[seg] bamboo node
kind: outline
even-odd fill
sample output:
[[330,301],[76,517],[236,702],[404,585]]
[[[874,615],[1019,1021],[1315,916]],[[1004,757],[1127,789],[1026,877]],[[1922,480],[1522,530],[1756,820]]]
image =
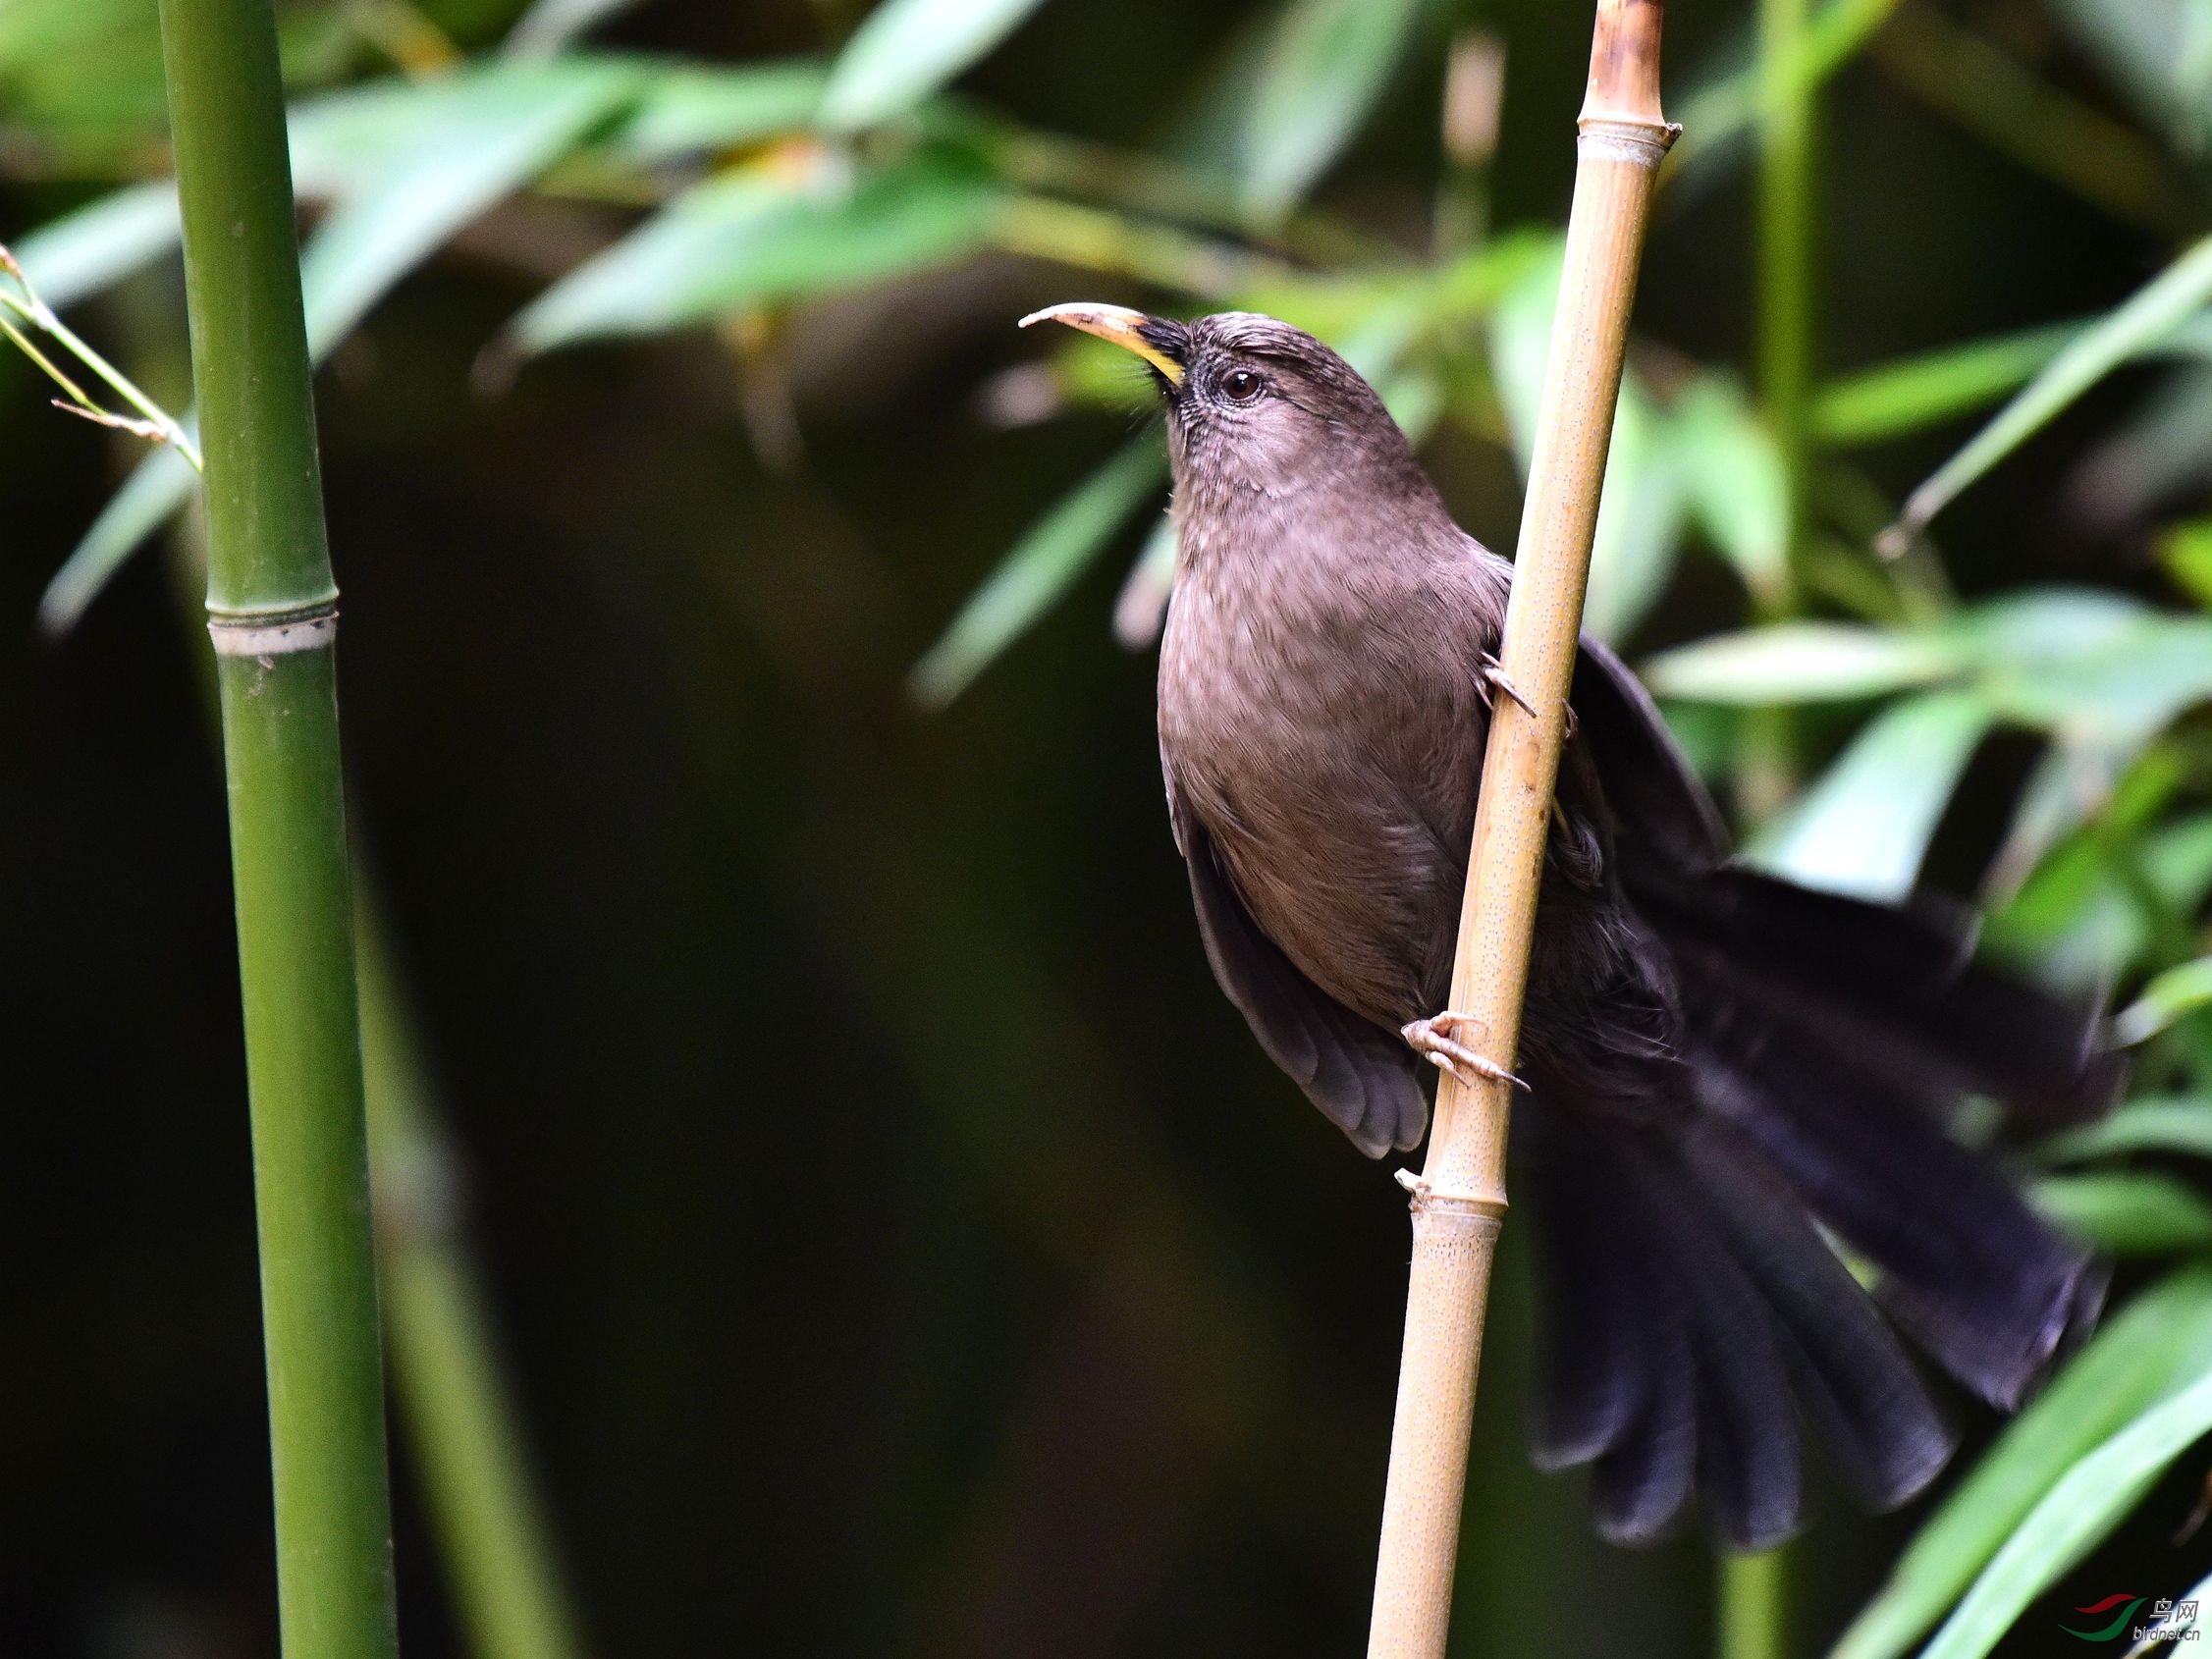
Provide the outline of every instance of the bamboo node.
[[1683,130],[1679,123],[1655,122],[1624,112],[1588,113],[1578,118],[1579,153],[1594,160],[1622,161],[1648,168],[1656,168]]
[[280,613],[237,613],[209,612],[208,630],[217,656],[259,659],[330,647],[335,643],[339,612],[335,599],[302,609]]
[[1502,1223],[1509,1203],[1501,1193],[1476,1194],[1439,1190],[1425,1176],[1409,1167],[1393,1172],[1398,1184],[1408,1192],[1410,1208],[1417,1221],[1439,1216],[1449,1216],[1480,1224],[1494,1232]]

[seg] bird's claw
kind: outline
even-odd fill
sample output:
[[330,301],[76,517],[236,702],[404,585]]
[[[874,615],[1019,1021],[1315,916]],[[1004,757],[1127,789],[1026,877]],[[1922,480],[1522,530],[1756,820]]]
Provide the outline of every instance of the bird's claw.
[[[1493,657],[1485,657],[1479,681],[1479,692],[1486,708],[1494,708],[1493,691],[1504,695],[1534,718],[1538,713],[1532,702],[1505,672],[1500,663]],[[1579,719],[1572,705],[1567,704],[1564,711],[1564,740],[1572,741],[1579,727]]]
[[1479,684],[1479,690],[1485,707],[1494,708],[1493,691],[1503,694],[1533,717],[1537,714],[1535,706],[1506,673],[1496,658],[1485,656],[1483,663]]
[[1475,1024],[1471,1016],[1447,1009],[1434,1016],[1409,1023],[1401,1029],[1401,1037],[1419,1053],[1466,1087],[1475,1087],[1475,1079],[1479,1077],[1526,1091],[1529,1087],[1522,1079],[1477,1050],[1445,1034]]

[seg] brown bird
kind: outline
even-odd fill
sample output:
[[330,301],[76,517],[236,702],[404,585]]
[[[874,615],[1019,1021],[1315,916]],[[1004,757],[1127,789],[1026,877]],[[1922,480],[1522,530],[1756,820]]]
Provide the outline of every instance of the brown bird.
[[[1895,909],[1803,889],[1733,864],[1719,816],[1634,675],[1600,643],[1583,640],[1552,821],[1519,1056],[1478,1054],[1445,1005],[1491,699],[1516,694],[1496,666],[1512,567],[1458,527],[1373,389],[1327,347],[1278,320],[1234,312],[1183,322],[1079,303],[1036,313],[1115,342],[1145,359],[1165,404],[1181,557],[1159,667],[1159,726],[1169,810],[1214,972],[1269,1055],[1369,1156],[1416,1147],[1426,1131],[1425,1064],[1525,1078],[1510,1150],[1539,1239],[1543,1356],[1531,1434],[1539,1466],[1591,1465],[1597,1527],[1622,1542],[1656,1537],[1697,1494],[1714,1529],[1735,1546],[1761,1549],[1803,1525],[1807,1430],[1863,1502],[1901,1504],[1939,1472],[1955,1443],[1897,1332],[1979,1397],[2009,1410],[2094,1320],[2104,1280],[2084,1252],[2037,1219],[1990,1157],[1966,1149],[1944,1127],[1963,1096],[1993,1096],[2028,1123],[2078,1120],[2109,1104],[2122,1076],[2097,1020],[1974,962],[1969,920],[1931,902]],[[1838,1258],[1822,1228],[1872,1269],[1871,1299]]]

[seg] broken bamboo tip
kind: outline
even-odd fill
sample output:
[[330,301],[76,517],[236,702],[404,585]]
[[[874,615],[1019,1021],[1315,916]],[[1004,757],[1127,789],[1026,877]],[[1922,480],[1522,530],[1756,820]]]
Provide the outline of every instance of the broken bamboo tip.
[[1597,122],[1651,128],[1664,134],[1660,144],[1671,144],[1681,128],[1666,121],[1660,99],[1660,44],[1664,11],[1663,0],[1600,0],[1594,27],[1588,91],[1577,124],[1584,126]]

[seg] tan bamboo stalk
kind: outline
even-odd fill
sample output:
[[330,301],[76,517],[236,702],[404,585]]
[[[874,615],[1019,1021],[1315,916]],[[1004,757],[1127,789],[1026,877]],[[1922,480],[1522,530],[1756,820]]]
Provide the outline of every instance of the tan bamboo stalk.
[[[1541,717],[1499,697],[1489,734],[1449,1005],[1474,1017],[1473,1046],[1501,1060],[1515,1053],[1553,788],[1562,745],[1594,526],[1649,198],[1658,165],[1679,130],[1663,119],[1657,87],[1663,0],[1598,0],[1588,96],[1579,119],[1578,172],[1502,650],[1504,672]],[[1441,1077],[1428,1158],[1412,1189],[1414,1255],[1369,1649],[1371,1659],[1441,1659],[1445,1651],[1470,1433],[1492,1255],[1506,1204],[1503,1173],[1510,1086],[1484,1081],[1471,1088]]]

